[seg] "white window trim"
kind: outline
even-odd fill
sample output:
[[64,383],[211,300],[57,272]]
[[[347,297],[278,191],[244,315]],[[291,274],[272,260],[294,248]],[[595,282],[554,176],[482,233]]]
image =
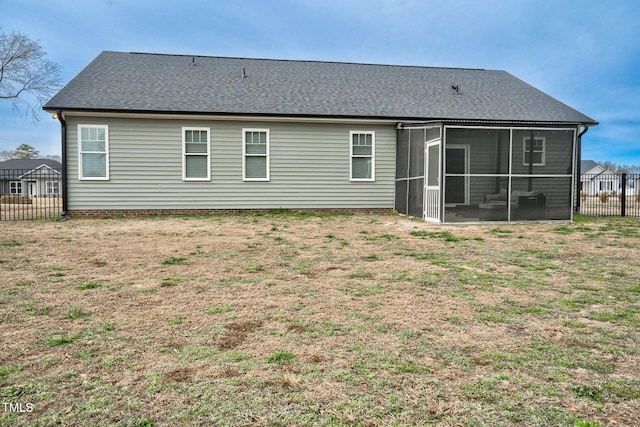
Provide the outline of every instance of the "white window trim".
[[[104,181],[109,180],[109,171],[110,169],[109,164],[110,160],[109,147],[109,132],[108,125],[78,124],[77,134],[78,150],[78,179],[84,181]],[[105,130],[105,151],[82,151],[81,130],[84,128],[101,128]],[[105,177],[83,177],[83,167],[82,162],[83,158],[83,154],[105,154],[105,162],[106,164]]]
[[[535,136],[533,141],[538,140],[542,141],[542,150],[534,150],[533,153],[541,153],[541,163],[533,163],[533,166],[545,166],[546,148],[546,137],[541,137]],[[524,136],[523,139],[523,166],[529,166],[529,163],[526,162],[526,155],[530,152],[526,148],[526,141],[530,140],[530,136]]]
[[[182,127],[182,181],[211,181],[211,168],[210,149],[210,145],[211,135],[210,128],[204,127]],[[206,153],[186,153],[186,131],[206,131],[207,137],[207,149]],[[203,178],[188,178],[186,175],[186,162],[187,156],[206,156],[207,160],[207,176]]]
[[[10,194],[13,195],[21,195],[22,193],[22,182],[20,181],[10,181]],[[14,191],[14,186],[15,188],[16,191]]]
[[[58,181],[45,181],[45,191],[47,195],[59,195],[60,193],[60,182]],[[51,189],[53,190],[54,189],[58,191],[51,191],[50,190],[49,183],[50,185],[51,183]]]
[[[350,168],[349,175],[350,181],[355,182],[375,182],[375,151],[376,153],[375,146],[376,146],[375,139],[375,131],[350,131],[349,136],[349,147],[350,153],[349,164]],[[372,136],[372,155],[353,155],[353,134],[368,134]],[[372,164],[371,169],[371,178],[353,178],[353,158],[369,158],[370,156]]]
[[608,192],[612,191],[613,187],[613,182],[611,181],[599,181],[599,191],[603,191]]
[[[243,181],[248,182],[265,182],[270,181],[270,130],[262,128],[242,128],[242,171]],[[246,132],[266,132],[266,154],[250,154],[246,153]],[[246,157],[266,157],[266,178],[248,178],[246,175]]]

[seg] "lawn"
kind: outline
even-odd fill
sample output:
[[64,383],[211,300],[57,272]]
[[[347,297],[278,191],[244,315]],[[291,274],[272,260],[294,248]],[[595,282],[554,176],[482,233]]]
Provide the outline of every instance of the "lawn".
[[575,223],[494,224],[462,226],[435,225],[392,215],[319,215],[279,212],[270,214],[94,219],[0,223],[0,363],[1,425],[140,426],[222,425],[238,426],[389,426],[393,425],[474,426],[640,426],[640,220],[579,218]]

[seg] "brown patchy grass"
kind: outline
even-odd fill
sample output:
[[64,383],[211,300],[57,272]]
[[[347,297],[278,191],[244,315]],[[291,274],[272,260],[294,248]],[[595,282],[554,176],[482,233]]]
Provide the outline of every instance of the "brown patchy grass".
[[64,222],[1,223],[0,252],[0,391],[2,402],[32,404],[32,412],[0,411],[0,425],[279,425],[600,426],[640,425],[640,305],[640,235],[638,219],[581,219],[575,223],[450,226],[434,225],[390,215],[312,215],[281,212],[265,215],[116,219],[74,219]]

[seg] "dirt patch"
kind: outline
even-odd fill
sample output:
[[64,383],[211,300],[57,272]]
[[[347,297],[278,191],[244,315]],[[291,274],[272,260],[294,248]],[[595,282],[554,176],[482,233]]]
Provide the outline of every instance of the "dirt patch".
[[224,334],[217,343],[217,348],[223,351],[235,348],[239,346],[247,339],[248,335],[256,329],[262,326],[263,322],[259,320],[251,320],[253,321],[233,322],[225,325],[226,330]]
[[179,369],[171,370],[165,374],[164,379],[167,382],[182,382],[187,381],[192,379],[194,374],[193,370],[189,368],[181,368]]

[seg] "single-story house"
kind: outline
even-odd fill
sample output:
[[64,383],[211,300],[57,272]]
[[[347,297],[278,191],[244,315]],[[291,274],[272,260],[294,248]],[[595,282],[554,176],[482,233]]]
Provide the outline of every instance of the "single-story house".
[[589,196],[595,196],[604,192],[610,194],[616,191],[620,186],[620,176],[609,170],[592,160],[582,160],[581,165],[580,180],[581,184],[580,188],[582,193]]
[[61,195],[62,181],[62,167],[61,163],[50,159],[12,159],[0,162],[0,195],[7,195],[22,196],[31,198],[36,197],[58,197]]
[[338,209],[395,210],[399,213],[438,222],[469,222],[487,220],[572,219],[572,204],[579,181],[577,163],[581,136],[598,122],[504,71],[349,63],[192,56],[104,51],[43,107],[61,122],[64,177],[64,210],[67,214],[165,212],[192,212],[253,209]]
[[637,174],[629,174],[625,175],[615,173],[592,160],[583,160],[581,163],[580,188],[581,194],[589,196],[596,196],[605,193],[613,195],[618,195],[622,193],[623,175],[626,180],[625,191],[627,196],[631,196],[639,194],[638,189],[640,179]]

